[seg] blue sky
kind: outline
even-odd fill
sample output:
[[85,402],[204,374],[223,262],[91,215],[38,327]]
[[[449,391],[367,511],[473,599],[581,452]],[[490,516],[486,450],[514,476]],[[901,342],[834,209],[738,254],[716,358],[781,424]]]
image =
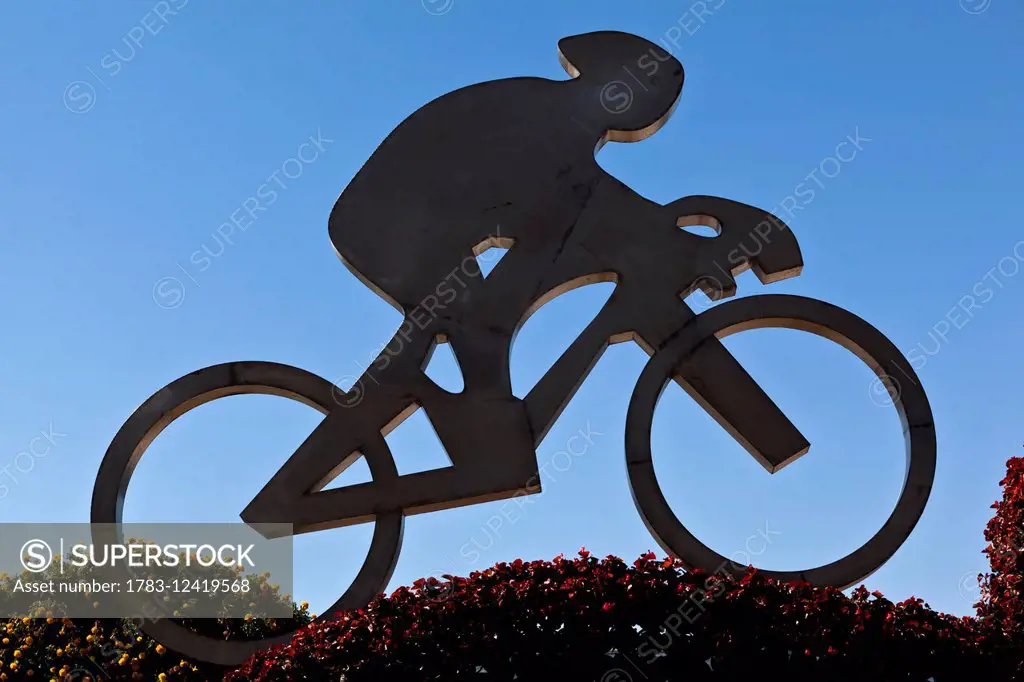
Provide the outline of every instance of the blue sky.
[[[678,113],[658,135],[638,145],[608,145],[598,157],[604,167],[642,194],[663,203],[688,194],[716,194],[771,209],[803,189],[790,221],[807,262],[801,278],[763,288],[749,272],[739,278],[739,296],[771,291],[815,296],[861,314],[916,360],[937,421],[939,463],[931,501],[909,542],[867,584],[895,599],[919,595],[941,610],[967,614],[977,591],[969,574],[984,569],[982,532],[1007,458],[1020,453],[1021,304],[1024,300],[1024,231],[1013,203],[1024,175],[1021,157],[1024,6],[1013,0],[830,3],[680,2],[468,2],[204,3],[169,0],[165,3],[7,3],[0,12],[0,55],[8,66],[0,115],[0,320],[0,521],[86,521],[95,472],[112,436],[136,406],[173,378],[210,364],[249,358],[289,363],[341,383],[361,370],[398,327],[399,315],[345,270],[328,243],[327,216],[338,194],[392,128],[426,101],[469,83],[522,75],[564,79],[554,51],[559,37],[599,29],[623,29],[662,43],[684,63],[687,79]],[[726,343],[813,443],[810,455],[770,477],[679,390],[671,387],[657,409],[654,431],[655,468],[674,510],[701,539],[723,554],[752,550],[754,563],[782,570],[829,563],[863,543],[881,525],[898,496],[904,466],[900,426],[857,359],[822,339],[771,329],[732,337]],[[618,345],[608,352],[537,452],[548,473],[544,492],[519,509],[500,502],[410,518],[393,587],[429,573],[466,572],[512,558],[548,558],[584,547],[629,558],[656,547],[633,506],[625,474],[622,433],[629,396],[647,357],[636,346]],[[257,396],[217,401],[174,423],[145,455],[128,492],[126,520],[230,521],[318,422],[319,414],[283,399]],[[610,284],[572,292],[530,318],[511,358],[516,392],[523,395],[608,297]],[[368,548],[369,525],[299,538],[296,593],[321,609],[346,587]],[[422,418],[389,438],[402,471],[432,467],[440,455]],[[214,233],[274,173],[282,183],[273,204],[227,246]],[[567,459],[559,453],[581,428],[594,435],[583,454]],[[977,305],[966,315],[960,302],[973,292]]]

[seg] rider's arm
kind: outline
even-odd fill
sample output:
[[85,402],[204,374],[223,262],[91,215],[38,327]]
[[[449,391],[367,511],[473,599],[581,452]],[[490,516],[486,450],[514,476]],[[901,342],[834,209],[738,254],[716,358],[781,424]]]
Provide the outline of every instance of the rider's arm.
[[[656,352],[696,316],[681,298],[701,282],[713,277],[717,284],[707,287],[727,296],[735,292],[734,273],[751,266],[763,282],[799,273],[800,253],[784,224],[764,221],[769,214],[747,205],[713,197],[690,197],[665,206],[644,198],[607,173],[595,185],[572,239],[576,254],[567,254],[567,266],[581,274],[587,267],[614,272],[617,279],[616,305],[605,309],[553,369],[551,382],[563,374],[566,386],[573,377],[589,369],[590,358],[598,356],[609,340],[636,340],[650,353]],[[677,378],[677,382],[769,471],[775,471],[807,451],[810,444],[719,341],[711,338],[698,349]],[[702,237],[682,231],[679,218],[700,212],[712,218],[722,231],[717,237]],[[537,397],[538,412],[558,412],[564,404],[558,391],[535,390],[530,397]],[[761,240],[759,249],[749,240],[746,250],[739,250],[738,240],[752,236]]]

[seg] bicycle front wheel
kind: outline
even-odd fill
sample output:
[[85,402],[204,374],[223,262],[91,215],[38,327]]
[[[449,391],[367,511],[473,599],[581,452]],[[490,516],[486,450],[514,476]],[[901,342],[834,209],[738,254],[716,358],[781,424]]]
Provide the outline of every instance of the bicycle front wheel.
[[933,484],[936,462],[936,436],[930,406],[918,377],[901,352],[882,333],[857,316],[841,308],[816,299],[787,295],[760,295],[730,301],[703,312],[684,327],[665,347],[657,351],[643,370],[631,398],[626,421],[626,452],[628,476],[634,501],[647,526],[662,548],[692,569],[738,575],[746,571],[702,543],[678,519],[666,501],[655,476],[650,442],[654,410],[661,394],[669,381],[680,374],[680,367],[700,344],[713,336],[721,339],[741,331],[763,328],[788,328],[809,332],[838,343],[856,355],[872,369],[900,415],[906,444],[907,468],[900,497],[886,523],[870,540],[847,556],[826,565],[799,571],[760,571],[767,576],[784,581],[804,581],[816,585],[846,588],[863,581],[891,558],[913,530],[923,513]]

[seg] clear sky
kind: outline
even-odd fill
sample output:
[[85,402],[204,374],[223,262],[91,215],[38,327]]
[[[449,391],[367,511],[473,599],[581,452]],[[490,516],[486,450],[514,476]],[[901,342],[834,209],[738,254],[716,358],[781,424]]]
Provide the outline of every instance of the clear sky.
[[[559,37],[599,29],[626,30],[663,43],[685,64],[686,82],[677,114],[657,136],[636,145],[608,145],[598,157],[604,167],[642,194],[664,203],[688,194],[717,194],[773,210],[788,196],[806,265],[802,277],[765,288],[749,272],[739,278],[739,296],[771,291],[819,297],[865,317],[915,359],[938,423],[938,469],[930,504],[907,544],[867,584],[897,600],[916,594],[941,610],[968,614],[977,591],[969,574],[985,568],[983,531],[1008,457],[1020,454],[1024,229],[1014,202],[1022,181],[1024,6],[1015,0],[828,3],[726,1],[688,2],[470,2],[466,0],[307,3],[167,2],[5,3],[0,11],[0,56],[6,65],[0,129],[0,521],[87,521],[93,479],[109,440],[137,405],[169,381],[202,366],[254,358],[289,363],[342,383],[361,370],[398,327],[399,315],[344,269],[327,240],[327,216],[337,196],[392,127],[423,104],[462,85],[520,75],[564,79],[555,54]],[[752,549],[752,562],[776,570],[812,567],[847,554],[878,530],[898,496],[904,458],[898,420],[860,361],[827,341],[790,331],[755,331],[726,342],[813,443],[810,455],[771,477],[674,386],[657,407],[654,434],[655,467],[673,508],[701,539],[725,555]],[[520,508],[499,502],[410,518],[392,588],[429,573],[465,573],[501,560],[545,558],[586,548],[630,559],[655,546],[632,503],[624,467],[623,428],[629,395],[647,356],[635,345],[618,345],[608,352],[537,452],[547,471],[544,493]],[[318,413],[285,399],[255,396],[217,401],[180,419],[158,439],[136,471],[127,499],[126,520],[230,521],[318,422]],[[511,358],[516,392],[522,396],[605,301],[611,284],[572,292],[530,319]],[[296,594],[321,609],[347,586],[368,548],[369,525],[299,538]],[[440,451],[421,418],[389,440],[402,472],[435,466]],[[273,174],[284,183],[272,205],[225,246],[214,233]],[[573,435],[589,428],[593,443],[571,460],[559,454]],[[977,302],[967,314],[960,303],[967,294]]]

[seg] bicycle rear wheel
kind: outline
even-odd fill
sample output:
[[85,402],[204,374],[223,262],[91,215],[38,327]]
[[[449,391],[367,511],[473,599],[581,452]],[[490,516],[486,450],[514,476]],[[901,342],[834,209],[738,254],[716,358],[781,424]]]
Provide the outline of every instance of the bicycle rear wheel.
[[[339,406],[333,385],[319,376],[288,365],[265,362],[236,362],[207,367],[177,379],[156,393],[135,410],[115,436],[102,461],[93,492],[91,518],[93,524],[112,524],[94,528],[94,541],[97,545],[122,543],[123,502],[133,471],[148,447],[164,428],[187,412],[207,402],[232,395],[265,394],[287,397],[305,404],[325,414]],[[317,621],[327,620],[335,612],[362,607],[384,590],[393,572],[401,547],[404,516],[401,512],[389,512],[376,516],[369,554],[351,586]],[[171,649],[199,660],[227,666],[237,666],[258,650],[276,644],[288,643],[293,633],[255,641],[222,641],[197,634],[168,619],[145,620],[139,623],[142,630]],[[398,474],[394,461],[386,450],[368,449],[364,453],[374,482],[393,480]]]
[[626,452],[628,476],[634,501],[650,532],[664,549],[692,569],[741,575],[746,570],[701,543],[678,519],[666,501],[655,476],[650,443],[653,416],[658,399],[669,381],[682,374],[681,366],[702,342],[714,336],[721,339],[738,332],[761,328],[787,328],[810,332],[836,342],[856,355],[870,367],[886,389],[902,420],[908,464],[900,497],[885,524],[870,540],[846,557],[823,566],[799,571],[760,571],[771,578],[847,588],[864,580],[892,557],[916,525],[926,505],[933,484],[936,461],[936,437],[930,406],[918,377],[901,353],[883,334],[853,313],[819,300],[789,295],[759,295],[731,301],[707,310],[686,325],[670,343],[656,352],[643,370],[631,398],[626,421]]

